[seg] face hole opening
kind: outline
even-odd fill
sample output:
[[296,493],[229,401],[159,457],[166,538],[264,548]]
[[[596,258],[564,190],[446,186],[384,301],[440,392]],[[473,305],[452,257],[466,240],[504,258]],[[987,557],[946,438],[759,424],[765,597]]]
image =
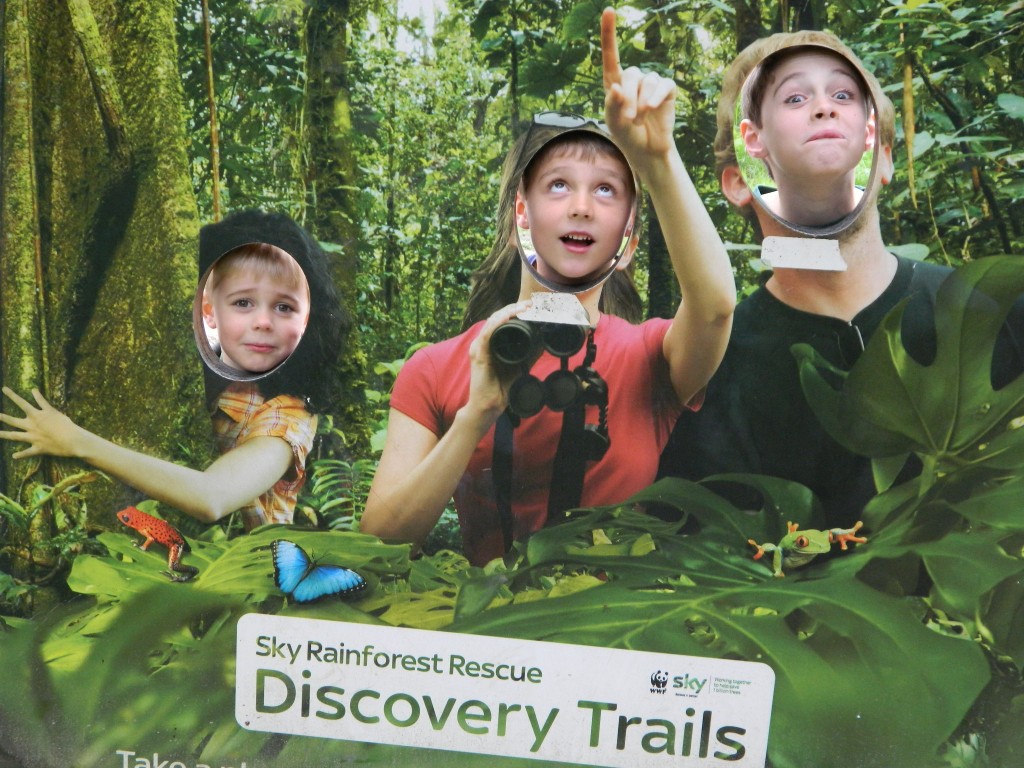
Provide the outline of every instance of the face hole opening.
[[512,234],[524,268],[536,282],[548,290],[576,294],[591,290],[610,278],[629,255],[635,238],[639,211],[639,187],[635,173],[614,143],[603,131],[579,129],[555,134],[534,152],[519,180]]
[[[859,67],[839,52],[827,47],[810,44],[785,48],[766,57],[749,73],[733,111],[733,145],[740,173],[757,206],[786,229],[810,237],[833,237],[850,228],[863,212],[878,173],[881,148],[876,100]],[[847,91],[854,91],[854,98],[845,104]]]
[[304,272],[296,260],[284,250],[267,243],[255,242],[239,246],[221,255],[207,270],[199,281],[193,304],[193,327],[195,340],[201,359],[213,373],[231,381],[255,381],[268,376],[287,362],[301,341],[309,319],[310,307],[309,285]]

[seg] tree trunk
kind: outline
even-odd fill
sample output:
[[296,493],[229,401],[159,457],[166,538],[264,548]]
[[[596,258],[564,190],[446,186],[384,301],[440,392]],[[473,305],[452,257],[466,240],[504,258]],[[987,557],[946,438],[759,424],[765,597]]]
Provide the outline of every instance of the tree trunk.
[[734,12],[734,26],[736,38],[736,48],[737,52],[741,51],[756,40],[765,35],[765,31],[761,16],[762,11],[760,0],[735,0],[733,4]]
[[[347,32],[349,17],[349,0],[316,0],[310,2],[305,29],[307,65],[306,118],[306,142],[309,149],[308,186],[312,195],[309,205],[310,228],[320,240],[342,245],[343,251],[336,254],[334,276],[349,316],[355,317],[358,297],[356,284],[358,231],[355,192],[357,186],[355,161],[351,148],[352,127],[347,65],[349,50]],[[370,429],[361,406],[365,383],[366,359],[354,334],[349,334],[340,361],[341,390],[338,400],[339,429],[346,435],[348,450],[361,453],[368,449]]]
[[[648,270],[648,297],[647,318],[673,317],[679,298],[678,282],[675,275],[662,230],[653,205],[648,201],[646,211]],[[668,52],[664,48],[660,23],[656,17],[648,26],[645,35],[645,47],[653,61],[669,60]]]
[[[196,243],[198,216],[188,172],[172,0],[11,0],[4,14],[2,201],[0,205],[0,346],[3,382],[24,395],[35,386],[76,421],[96,433],[154,455],[181,459],[182,447],[198,462],[208,458],[209,422],[201,398],[201,369],[191,336],[191,303],[197,281]],[[106,483],[93,483],[83,490],[91,517],[105,527],[127,495],[125,489]],[[11,496],[26,492],[25,478],[35,463],[10,459],[14,446],[3,445],[3,490]],[[79,468],[66,461],[46,459],[36,480],[50,484]],[[8,401],[3,410],[18,412]]]

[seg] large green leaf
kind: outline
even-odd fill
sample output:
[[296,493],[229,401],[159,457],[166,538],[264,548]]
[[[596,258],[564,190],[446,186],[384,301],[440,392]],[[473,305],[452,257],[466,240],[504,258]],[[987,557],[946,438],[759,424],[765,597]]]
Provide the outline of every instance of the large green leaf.
[[[982,647],[968,638],[945,636],[927,627],[928,608],[920,599],[903,596],[916,585],[922,566],[932,578],[934,602],[966,621],[980,620],[998,649],[1015,657],[1019,642],[1010,637],[1022,621],[1021,597],[1012,587],[1024,564],[1000,545],[1007,531],[963,533],[963,518],[940,499],[947,483],[921,498],[907,485],[879,497],[877,506],[888,510],[863,544],[773,579],[767,567],[752,560],[746,538],[773,541],[788,519],[810,524],[816,508],[807,490],[781,480],[736,475],[728,479],[760,488],[765,503],[757,513],[738,510],[697,484],[675,479],[661,481],[621,506],[576,513],[565,523],[541,530],[529,540],[522,563],[500,576],[515,592],[538,569],[573,566],[604,574],[607,584],[562,598],[510,604],[475,613],[461,613],[448,629],[456,631],[760,661],[773,667],[778,679],[769,755],[776,765],[925,765],[963,719],[990,677]],[[604,546],[585,547],[594,530],[604,531],[616,545],[648,536],[655,548],[638,558]],[[668,524],[631,510],[638,500],[676,507],[685,514],[683,522]],[[699,533],[684,536],[677,530],[689,517],[698,522]],[[819,745],[806,747],[806,733],[831,735]],[[492,572],[476,579],[484,584],[496,577]]]
[[[848,376],[836,371],[806,344],[793,347],[800,366],[801,381],[814,412],[833,438],[860,455],[882,457],[912,452],[931,457],[938,466],[983,461],[997,454],[993,449],[979,450],[979,442],[1020,410],[1024,394],[1024,377],[1019,377],[998,391],[993,389],[990,374],[996,338],[1014,300],[1024,291],[1024,263],[1014,257],[994,257],[974,262],[952,272],[942,283],[936,296],[935,319],[937,350],[934,361],[925,366],[914,361],[903,346],[900,325],[906,304],[901,304],[886,317]],[[999,452],[1015,449],[1024,457],[1024,435],[1017,430],[1007,433]],[[835,390],[821,372],[844,378],[841,390]]]
[[[229,542],[197,543],[190,562],[202,568],[196,580],[182,584],[169,582],[163,552],[140,553],[123,533],[102,536],[113,557],[79,557],[69,584],[91,595],[60,620],[40,626],[35,678],[26,700],[52,709],[67,726],[69,751],[80,750],[80,765],[100,764],[125,738],[180,751],[201,745],[210,759],[257,754],[279,737],[239,730],[231,719],[233,626],[245,611],[260,610],[341,621],[392,623],[415,627],[765,662],[778,676],[769,750],[775,766],[926,765],[966,716],[990,677],[982,646],[968,637],[951,637],[929,629],[927,603],[891,586],[895,580],[910,583],[922,563],[935,581],[933,602],[976,627],[998,651],[1019,660],[1022,598],[1019,577],[1022,563],[1005,542],[1024,528],[1000,517],[1001,527],[964,533],[967,517],[956,510],[971,494],[953,482],[938,483],[922,497],[898,487],[875,500],[881,512],[867,542],[774,578],[764,563],[754,561],[747,539],[776,541],[790,519],[808,527],[817,521],[818,506],[805,487],[778,479],[733,475],[714,479],[756,487],[763,501],[758,510],[739,510],[701,484],[675,479],[661,481],[621,505],[573,512],[519,545],[512,557],[480,569],[449,553],[410,561],[408,547],[388,546],[370,536],[267,527]],[[288,605],[272,586],[269,542],[285,534],[317,558],[354,567],[375,582],[364,598],[350,602],[324,601],[311,606]],[[388,763],[423,752],[330,741],[317,753],[322,760]],[[272,747],[285,765],[307,764],[311,753],[308,739],[286,739]],[[652,504],[680,511],[676,522],[662,521],[641,511]],[[471,759],[444,755],[445,763],[473,764]],[[0,684],[13,676],[0,670]]]
[[1022,526],[1021,511],[1024,507],[1024,475],[1020,475],[1003,482],[994,482],[976,487],[971,495],[952,504],[953,508],[960,514],[974,522],[1006,530],[1020,530]]
[[[410,548],[406,545],[383,545],[376,537],[350,532],[304,531],[291,526],[264,526],[251,534],[228,542],[205,542],[189,539],[192,550],[182,561],[199,568],[199,573],[192,581],[172,585],[177,589],[247,597],[257,603],[272,594],[280,594],[274,584],[270,545],[273,540],[285,537],[304,548],[311,557],[357,570],[372,581],[380,577],[404,573],[408,570]],[[132,536],[107,532],[98,537],[113,557],[82,556],[76,559],[68,580],[69,586],[78,593],[119,598],[152,588],[156,584],[168,584],[166,551],[155,546],[144,552],[136,548]]]
[[[988,669],[980,648],[972,642],[944,637],[925,628],[912,604],[882,594],[850,579],[786,579],[724,589],[694,587],[652,591],[638,590],[611,584],[563,598],[498,608],[451,626],[452,631],[704,656],[739,658],[769,663],[777,676],[770,749],[773,761],[779,766],[880,765],[910,765],[936,750],[959,723],[988,678]],[[807,734],[827,734],[829,738],[802,738]]]

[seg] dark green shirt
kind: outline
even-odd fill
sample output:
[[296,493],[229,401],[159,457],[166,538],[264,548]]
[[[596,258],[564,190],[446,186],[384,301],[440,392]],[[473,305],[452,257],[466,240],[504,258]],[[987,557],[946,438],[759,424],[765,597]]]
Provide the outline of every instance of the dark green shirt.
[[[794,309],[774,297],[763,285],[737,306],[731,338],[721,365],[708,386],[705,403],[699,412],[682,414],[662,455],[658,476],[680,476],[694,481],[719,473],[755,473],[792,480],[809,487],[823,504],[828,527],[850,527],[860,516],[862,508],[875,494],[870,460],[843,448],[824,431],[808,405],[800,384],[792,346],[799,343],[809,344],[836,367],[848,370],[859,357],[865,344],[889,311],[906,296],[912,297],[903,318],[902,336],[909,355],[921,365],[934,360],[936,344],[933,318],[935,293],[950,268],[899,258],[896,274],[885,291],[850,322]],[[997,351],[993,379],[997,388],[1021,370],[1019,348],[1006,326],[999,345],[1011,344],[1009,351]],[[755,498],[744,497],[731,487],[728,496],[742,507],[760,506]]]

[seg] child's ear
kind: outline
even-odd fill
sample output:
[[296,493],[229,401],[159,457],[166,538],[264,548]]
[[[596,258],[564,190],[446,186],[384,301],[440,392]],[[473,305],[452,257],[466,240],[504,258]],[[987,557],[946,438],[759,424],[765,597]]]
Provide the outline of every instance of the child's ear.
[[733,164],[723,168],[720,179],[720,185],[724,195],[729,202],[738,207],[743,207],[752,202],[753,196],[746,182],[743,178],[738,165]]
[[208,328],[213,329],[217,329],[216,320],[211,300],[204,291],[201,308],[204,321]]
[[515,205],[515,218],[517,226],[523,229],[529,229],[530,226],[525,202],[521,190],[516,192]]
[[874,110],[872,110],[866,124],[865,151],[872,151],[875,145],[876,133],[876,118]]
[[892,148],[887,145],[880,146],[881,154],[879,158],[878,171],[880,180],[882,185],[888,185],[892,180],[894,176],[894,163],[892,157]]
[[767,152],[761,137],[761,130],[748,118],[744,118],[740,124],[740,131],[747,153],[752,157],[758,159],[763,159],[767,156]]

